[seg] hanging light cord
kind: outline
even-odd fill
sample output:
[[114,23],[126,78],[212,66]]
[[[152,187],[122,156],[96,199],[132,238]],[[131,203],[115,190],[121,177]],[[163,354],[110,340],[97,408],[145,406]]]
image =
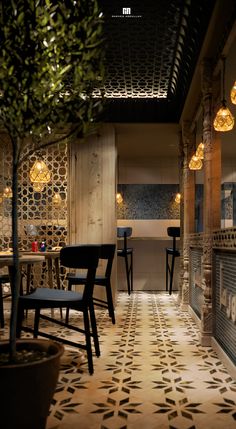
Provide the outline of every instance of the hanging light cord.
[[223,56],[221,57],[223,66],[222,79],[222,90],[223,94],[222,103],[224,107],[226,106],[225,91],[225,56]]

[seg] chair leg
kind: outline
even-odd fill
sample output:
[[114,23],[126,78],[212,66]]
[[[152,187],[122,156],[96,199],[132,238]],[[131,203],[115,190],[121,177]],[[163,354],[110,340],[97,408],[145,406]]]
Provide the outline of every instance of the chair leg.
[[131,291],[130,283],[129,268],[128,260],[128,256],[126,254],[125,257],[125,261],[126,275],[127,281],[128,291],[129,296]]
[[113,302],[112,295],[111,286],[110,282],[106,284],[106,292],[108,308],[109,316],[111,317],[113,325],[114,323],[115,325],[115,318]]
[[169,266],[169,262],[168,253],[166,250],[166,292],[167,292],[169,288],[168,281]]
[[89,372],[92,375],[94,371],[93,368],[93,361],[91,343],[90,325],[89,322],[88,310],[87,308],[83,310],[84,324],[85,334],[86,344],[87,356]]
[[131,263],[130,267],[131,277],[131,291],[133,291],[133,253],[131,253],[130,257],[131,255]]
[[175,257],[176,256],[172,255],[171,267],[170,276],[170,282],[169,295],[171,295],[172,291],[173,278],[174,274],[174,269]]
[[96,321],[94,308],[93,304],[91,304],[89,309],[90,317],[91,327],[94,343],[94,345],[97,358],[98,357],[100,356],[100,349],[98,337],[97,326]]
[[20,338],[21,334],[21,329],[24,317],[24,309],[20,303],[19,302],[17,314],[17,319],[16,336],[18,338]]
[[1,328],[4,328],[4,317],[3,302],[2,287],[2,283],[0,283],[0,324]]
[[40,309],[36,309],[35,311],[34,324],[34,330],[33,334],[34,338],[37,338],[38,336],[39,325],[40,313]]
[[[69,308],[66,308],[66,312],[65,323],[67,323],[68,325],[69,321]],[[71,292],[72,286],[70,282],[69,281],[67,290],[70,290]]]

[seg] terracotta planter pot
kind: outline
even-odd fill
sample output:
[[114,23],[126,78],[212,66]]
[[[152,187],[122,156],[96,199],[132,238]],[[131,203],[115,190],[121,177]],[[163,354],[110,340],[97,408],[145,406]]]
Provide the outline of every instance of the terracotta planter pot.
[[[25,345],[35,350],[42,350],[46,351],[51,355],[45,359],[21,365],[14,365],[0,366],[0,417],[2,424],[4,421],[4,429],[43,429],[45,428],[51,402],[56,386],[59,374],[60,358],[65,348],[60,344],[49,340],[33,339],[23,339],[17,341],[17,350],[23,349]],[[0,345],[0,353],[7,351],[9,347],[9,343],[4,341]]]

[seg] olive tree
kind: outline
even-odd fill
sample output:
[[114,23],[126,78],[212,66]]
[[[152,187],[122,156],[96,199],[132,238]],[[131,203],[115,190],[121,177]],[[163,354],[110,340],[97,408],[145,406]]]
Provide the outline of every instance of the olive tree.
[[10,325],[10,351],[11,360],[16,359],[16,326],[20,279],[19,262],[17,212],[18,171],[22,162],[32,153],[67,138],[77,135],[81,136],[88,132],[90,125],[94,123],[101,109],[102,99],[98,97],[93,97],[94,89],[100,86],[103,75],[103,59],[104,55],[102,14],[98,6],[97,0],[3,0],[0,5],[0,124],[8,134],[12,149],[12,234],[13,256],[13,283],[12,306]]

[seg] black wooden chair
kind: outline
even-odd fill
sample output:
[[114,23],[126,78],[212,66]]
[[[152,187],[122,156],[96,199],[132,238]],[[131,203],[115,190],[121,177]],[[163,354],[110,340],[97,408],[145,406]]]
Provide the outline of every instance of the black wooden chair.
[[[96,273],[100,252],[100,245],[72,245],[61,248],[60,255],[60,262],[64,267],[72,269],[83,269],[87,270],[85,285],[84,289],[82,293],[58,289],[44,288],[38,288],[30,294],[20,296],[19,301],[18,317],[17,336],[20,337],[21,330],[33,333],[34,337],[41,336],[62,342],[66,345],[77,347],[87,351],[88,365],[90,374],[93,374],[93,362],[91,342],[91,336],[93,339],[95,348],[96,356],[100,356],[100,350],[94,309],[93,300],[93,292]],[[85,338],[85,344],[72,341],[62,337],[48,333],[39,329],[40,318],[75,331],[84,334]],[[41,309],[49,309],[52,308],[68,308],[82,312],[84,325],[82,328],[67,323],[52,316],[50,317],[41,313]],[[24,309],[35,309],[34,326],[33,329],[23,325]]]
[[10,283],[10,279],[8,274],[1,274],[0,277],[0,324],[1,328],[4,328],[5,324],[4,315],[4,310],[3,303],[4,299],[10,297],[11,295],[11,291],[8,292],[10,293],[3,294],[3,290],[4,284]]
[[[101,246],[99,258],[107,262],[104,269],[104,274],[96,274],[94,285],[104,287],[106,291],[106,300],[104,299],[97,298],[93,295],[93,301],[94,305],[103,308],[107,308],[113,324],[115,324],[115,317],[113,301],[112,295],[111,280],[112,267],[115,253],[116,245],[114,244],[102,244]],[[86,279],[83,274],[74,274],[68,273],[67,277],[68,283],[68,290],[71,290],[74,285],[84,285]],[[66,311],[66,321],[68,324],[69,318],[69,307]]]
[[166,248],[166,291],[169,291],[170,296],[172,292],[173,278],[174,274],[175,258],[180,256],[180,252],[179,251],[176,247],[176,238],[181,236],[180,235],[180,227],[169,227],[168,226],[167,231],[168,236],[172,237],[173,239],[171,248]]
[[133,248],[129,247],[128,246],[128,237],[131,237],[132,233],[132,228],[130,227],[124,227],[120,226],[122,227],[117,227],[117,236],[118,238],[122,238],[124,240],[119,240],[119,244],[120,246],[122,242],[122,247],[117,248],[117,256],[120,257],[124,258],[125,263],[125,267],[127,282],[128,292],[129,296],[132,290],[133,292]]

